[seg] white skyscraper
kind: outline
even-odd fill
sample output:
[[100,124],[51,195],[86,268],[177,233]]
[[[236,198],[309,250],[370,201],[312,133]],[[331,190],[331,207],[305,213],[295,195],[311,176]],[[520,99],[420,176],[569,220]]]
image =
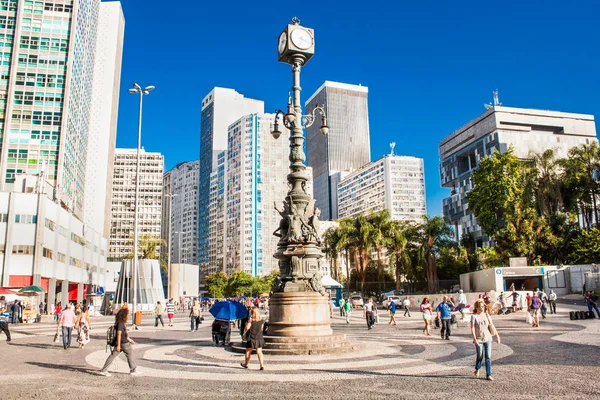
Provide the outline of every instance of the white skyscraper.
[[210,267],[209,262],[209,210],[211,179],[211,174],[216,172],[218,163],[217,155],[227,149],[227,143],[228,127],[244,115],[264,112],[264,102],[247,98],[232,89],[216,87],[202,99],[201,124],[200,151],[200,163],[198,197],[198,259],[200,267],[201,286],[203,286]]
[[370,163],[355,171],[350,173],[337,185],[339,218],[351,217],[361,213],[376,212],[385,209],[389,210],[392,220],[421,221],[426,214],[426,204],[424,166],[424,161],[420,158],[405,156],[386,155],[378,160]]
[[84,222],[108,237],[110,233],[110,216],[113,163],[116,138],[124,29],[125,22],[120,2],[102,2],[100,6],[94,73],[92,98],[88,142],[88,159],[86,170],[84,205]]
[[[115,153],[112,186],[111,227],[109,245],[109,261],[119,261],[133,253],[135,194],[135,183],[137,159],[137,149],[116,149]],[[159,239],[161,235],[161,221],[163,194],[164,159],[162,154],[155,152],[147,152],[142,149],[140,156],[141,165],[139,199],[139,218],[138,231],[140,238],[149,237]]]
[[[163,179],[164,193],[175,195],[169,199],[164,200],[168,208],[163,211],[163,232],[162,237],[168,244],[170,235],[171,250],[171,263],[197,264],[197,214],[199,167],[200,162],[196,160],[179,164],[165,174]],[[167,211],[169,216],[164,217]]]
[[210,214],[210,258],[211,273],[222,270],[229,275],[236,271],[243,271],[256,276],[266,275],[278,268],[277,260],[272,257],[276,253],[278,238],[272,234],[279,226],[281,217],[275,209],[275,204],[281,209],[283,200],[288,192],[287,177],[289,170],[289,145],[285,132],[279,140],[274,139],[269,132],[275,115],[269,114],[250,114],[239,119],[229,127],[227,151],[220,153],[217,159],[217,169],[212,176]]
[[6,101],[0,104],[0,133],[2,137],[0,163],[0,183],[2,190],[10,191],[17,175],[24,174],[37,175],[43,169],[47,180],[55,187],[53,197],[79,217],[83,219],[85,181],[93,79],[100,0],[74,1],[67,0],[45,1],[12,1],[3,1],[0,13],[0,42],[3,50],[0,71],[0,92]]

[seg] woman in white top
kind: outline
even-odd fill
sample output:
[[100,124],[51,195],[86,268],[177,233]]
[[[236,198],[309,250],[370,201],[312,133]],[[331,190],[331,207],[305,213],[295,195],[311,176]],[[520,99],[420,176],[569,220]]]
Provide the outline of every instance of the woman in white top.
[[475,301],[473,313],[471,319],[471,331],[473,338],[473,342],[476,347],[476,351],[477,355],[474,376],[479,377],[479,370],[482,366],[483,359],[485,358],[486,376],[487,380],[493,381],[491,369],[491,352],[492,332],[496,336],[498,345],[500,342],[500,338],[488,313],[485,311],[486,307],[484,301],[482,299]]

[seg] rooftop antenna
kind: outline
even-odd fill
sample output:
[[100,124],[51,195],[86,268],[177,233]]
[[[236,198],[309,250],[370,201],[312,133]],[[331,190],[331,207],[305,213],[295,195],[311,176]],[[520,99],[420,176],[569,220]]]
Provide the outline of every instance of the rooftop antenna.
[[494,102],[494,106],[502,106],[502,104],[499,100],[499,93],[497,88],[494,92],[493,90]]
[[395,142],[391,142],[390,145],[390,155],[394,156],[394,151],[396,144]]

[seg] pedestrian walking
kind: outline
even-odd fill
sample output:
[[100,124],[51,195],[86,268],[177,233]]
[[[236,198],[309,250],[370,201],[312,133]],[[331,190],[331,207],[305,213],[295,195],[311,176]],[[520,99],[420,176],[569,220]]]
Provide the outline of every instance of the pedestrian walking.
[[430,329],[431,322],[432,316],[432,307],[429,301],[428,297],[424,297],[420,306],[420,307],[425,325],[423,331],[423,333],[427,336],[431,336]]
[[58,329],[62,327],[63,345],[64,349],[66,350],[70,347],[71,343],[72,330],[75,325],[76,316],[72,309],[72,307],[68,302],[64,311],[63,309],[58,325]]
[[198,331],[201,317],[201,308],[196,299],[195,299],[191,308],[189,316],[191,321],[191,332]]
[[598,318],[600,318],[600,311],[597,304],[597,298],[592,291],[588,291],[585,296],[584,298],[588,308],[588,310],[592,315],[593,313],[592,309],[593,310],[595,310],[597,314]]
[[115,317],[115,323],[114,327],[116,332],[116,336],[112,346],[111,347],[111,352],[99,374],[104,376],[108,376],[112,375],[108,371],[109,367],[116,358],[123,352],[127,359],[130,371],[130,375],[141,375],[133,359],[133,349],[132,345],[136,343],[128,337],[127,329],[126,325],[129,317],[129,308],[121,308],[117,313]]
[[394,300],[392,300],[388,306],[388,308],[390,316],[390,320],[388,324],[389,325],[394,324],[392,325],[396,325],[395,317],[396,309],[396,304]]
[[11,336],[9,328],[9,318],[11,316],[7,313],[5,308],[4,307],[0,309],[0,331],[4,332],[7,338],[6,341],[7,343],[11,341]]
[[91,328],[88,311],[88,306],[84,305],[78,317],[75,325],[78,331],[78,338],[77,340],[79,344],[80,349],[84,348],[84,346],[90,342],[90,337],[89,332]]
[[532,298],[531,296],[530,313],[532,317],[532,326],[535,327],[539,327],[539,315],[542,304],[540,298],[538,297],[538,293],[534,292]]
[[458,309],[461,315],[461,320],[465,320],[464,310],[466,306],[467,302],[466,296],[463,291],[462,288],[459,292],[457,301],[458,303]]
[[60,319],[62,312],[62,304],[59,302],[55,307],[54,312],[55,316],[55,320],[56,320],[58,324],[58,322]]
[[552,314],[556,314],[556,303],[557,297],[556,293],[553,292],[553,290],[550,290],[549,295],[549,303],[550,313]]
[[339,299],[339,302],[340,316],[345,316],[345,300],[343,297]]
[[543,292],[543,289],[538,292],[538,296],[541,302],[541,306],[540,311],[541,311],[542,319],[546,319],[546,316],[548,308],[548,297],[544,291]]
[[19,303],[16,299],[11,308],[12,313],[12,317],[11,317],[13,325],[19,322],[20,320],[20,312],[21,308]]
[[364,304],[364,315],[366,319],[368,330],[371,330],[374,324],[374,313],[373,315],[374,308],[373,299],[369,298],[366,304]]
[[169,320],[169,326],[172,327],[173,325],[173,319],[175,312],[175,305],[173,302],[173,298],[170,298],[166,305],[167,315],[167,316]]
[[[515,291],[513,289],[513,291],[510,296],[512,297],[512,304],[513,312],[516,312],[518,308],[518,299],[520,295]],[[514,284],[512,286],[514,289]]]
[[483,362],[485,359],[486,376],[487,380],[493,380],[492,376],[491,363],[492,337],[495,335],[498,344],[500,344],[500,338],[494,326],[490,315],[485,310],[486,307],[484,302],[480,300],[477,300],[474,305],[473,315],[471,317],[471,331],[476,350],[476,363],[474,375],[477,378]]
[[453,301],[446,296],[443,296],[441,301],[436,308],[437,316],[440,320],[441,324],[441,338],[446,340],[450,340],[451,330],[451,311],[454,307]]
[[263,347],[265,343],[263,335],[263,327],[264,323],[257,308],[253,308],[251,312],[251,317],[246,324],[245,330],[247,339],[246,343],[245,362],[240,364],[244,368],[248,368],[249,361],[253,350],[256,351],[261,371],[264,370],[262,347]]
[[348,301],[344,304],[346,323],[349,324],[352,310],[352,305],[350,301]]
[[155,308],[155,325],[153,325],[157,328],[159,320],[163,328],[165,326],[163,320],[164,308],[160,301],[157,301],[157,304]]
[[406,317],[408,313],[408,317],[410,318],[411,317],[410,313],[410,309],[411,303],[409,297],[407,296],[403,302],[404,312],[404,317]]

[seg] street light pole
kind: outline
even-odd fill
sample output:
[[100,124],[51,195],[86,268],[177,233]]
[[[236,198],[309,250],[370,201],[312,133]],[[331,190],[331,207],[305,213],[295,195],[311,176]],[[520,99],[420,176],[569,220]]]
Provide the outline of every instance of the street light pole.
[[171,223],[171,217],[173,214],[171,210],[172,206],[172,198],[179,195],[170,193],[165,195],[169,200],[169,209],[168,207],[169,215],[168,240],[168,267],[167,290],[167,299],[170,299],[171,273],[171,244],[172,240]]
[[150,94],[148,93],[156,87],[152,86],[148,86],[143,89],[136,83],[134,83],[132,88],[127,91],[132,94],[140,94],[139,106],[138,129],[138,135],[137,148],[135,184],[134,209],[134,255],[132,276],[133,282],[133,312],[132,325],[137,329],[135,321],[135,313],[137,310],[137,282],[139,269],[138,230],[139,219],[138,217],[139,209],[138,205],[139,201],[139,188],[140,184],[139,180],[140,172],[140,159],[141,145],[142,123],[143,96]]

